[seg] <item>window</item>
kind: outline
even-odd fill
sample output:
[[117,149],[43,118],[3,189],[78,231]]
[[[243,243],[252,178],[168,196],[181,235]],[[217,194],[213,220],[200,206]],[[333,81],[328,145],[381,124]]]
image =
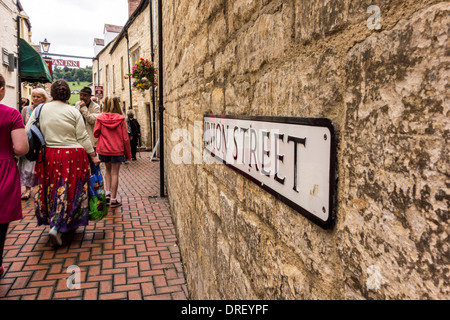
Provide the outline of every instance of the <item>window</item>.
[[8,66],[9,66],[9,54],[7,49],[3,48],[2,49],[2,61],[3,65]]
[[113,94],[115,94],[116,90],[115,92],[116,84],[116,76],[115,69],[115,65],[113,65],[112,78],[113,76]]
[[106,68],[106,95],[109,96],[110,96],[109,87],[109,65],[107,65]]
[[124,68],[123,57],[121,57],[120,61],[121,81],[122,88],[123,90],[125,86],[124,85]]
[[131,57],[131,61],[130,63],[132,67],[141,57],[140,56],[140,47],[136,49],[132,52]]

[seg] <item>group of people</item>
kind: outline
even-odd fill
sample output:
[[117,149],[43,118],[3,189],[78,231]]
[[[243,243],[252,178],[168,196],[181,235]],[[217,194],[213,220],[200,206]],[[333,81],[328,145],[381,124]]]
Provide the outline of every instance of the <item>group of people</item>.
[[[104,175],[106,198],[109,206],[114,209],[122,204],[117,200],[120,165],[127,160],[136,159],[136,143],[140,135],[140,128],[132,112],[128,112],[128,119],[124,118],[118,97],[105,97],[102,113],[98,104],[93,101],[91,89],[86,87],[80,92],[80,101],[74,107],[67,103],[71,95],[70,88],[66,80],[56,80],[51,87],[51,100],[44,89],[35,89],[32,93],[32,105],[23,107],[21,114],[16,109],[0,104],[0,195],[2,206],[0,210],[0,279],[4,272],[2,261],[5,240],[9,223],[22,219],[22,207],[21,200],[27,200],[34,192],[35,214],[39,225],[49,225],[49,237],[55,245],[62,245],[61,234],[89,224],[88,185],[92,166],[98,166],[102,161],[105,165],[106,171]],[[31,162],[24,157],[29,150],[27,134],[35,120],[35,109],[39,104],[43,104],[39,120],[41,130],[46,142],[45,157],[41,152],[37,161]],[[5,97],[5,78],[0,74],[0,101]],[[26,189],[21,194],[22,186]]]

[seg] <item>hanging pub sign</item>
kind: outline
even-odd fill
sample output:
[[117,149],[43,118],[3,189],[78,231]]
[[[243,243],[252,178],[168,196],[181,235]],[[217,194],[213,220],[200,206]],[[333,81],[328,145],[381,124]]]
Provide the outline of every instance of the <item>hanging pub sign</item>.
[[334,225],[335,217],[335,202],[336,192],[335,169],[336,149],[335,132],[331,120],[324,118],[299,118],[242,116],[204,115],[204,149],[217,159],[255,183],[324,229],[329,229]]
[[78,61],[70,60],[56,59],[52,59],[52,62],[53,66],[68,67],[80,68],[80,62]]
[[103,86],[95,86],[95,97],[100,98],[98,99],[103,99],[104,95],[104,91]]
[[51,78],[53,79],[53,59],[44,57],[43,59],[44,61],[47,65],[48,69],[50,73]]

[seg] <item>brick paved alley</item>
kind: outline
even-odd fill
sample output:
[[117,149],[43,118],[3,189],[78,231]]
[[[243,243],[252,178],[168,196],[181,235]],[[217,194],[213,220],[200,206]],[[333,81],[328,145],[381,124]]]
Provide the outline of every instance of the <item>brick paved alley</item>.
[[[187,300],[188,294],[176,236],[167,199],[159,197],[159,162],[150,162],[150,153],[141,153],[137,161],[131,161],[121,167],[119,190],[119,198],[123,206],[109,212],[108,216],[100,222],[90,222],[89,226],[77,229],[74,233],[63,235],[63,246],[56,249],[52,246],[48,236],[48,227],[38,227],[33,212],[33,200],[22,201],[24,211],[24,220],[11,223],[5,246],[4,263],[6,271],[5,277],[0,280],[0,299],[27,300],[61,299],[106,300],[116,299],[135,300],[157,299],[162,300]],[[81,273],[81,289],[69,290],[67,283],[70,276],[67,269],[74,265],[79,266]]]

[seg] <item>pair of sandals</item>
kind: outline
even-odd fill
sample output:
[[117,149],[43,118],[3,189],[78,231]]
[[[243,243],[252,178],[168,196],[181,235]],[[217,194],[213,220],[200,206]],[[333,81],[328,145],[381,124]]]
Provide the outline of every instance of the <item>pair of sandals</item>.
[[31,190],[27,190],[29,191],[24,191],[21,196],[21,199],[24,200],[28,200],[30,198],[31,194]]

